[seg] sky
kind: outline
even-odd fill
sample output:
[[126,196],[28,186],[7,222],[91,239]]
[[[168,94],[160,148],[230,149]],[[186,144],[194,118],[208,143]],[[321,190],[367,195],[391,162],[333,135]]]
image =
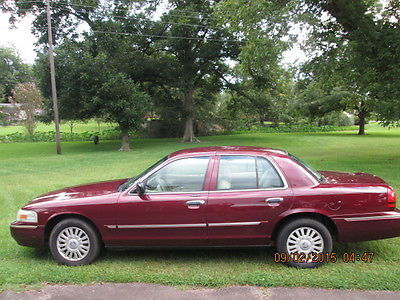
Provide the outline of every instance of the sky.
[[[33,17],[28,17],[17,23],[15,29],[11,29],[9,22],[10,14],[6,13],[0,12],[0,46],[12,47],[17,51],[24,62],[30,64],[34,62],[36,55],[35,49],[35,45],[36,38],[31,32],[31,24],[33,20]],[[306,54],[300,49],[299,45],[295,45],[294,48],[284,53],[283,64],[290,64],[299,63],[306,60]]]
[[19,22],[16,29],[10,29],[9,19],[11,14],[7,13],[4,13],[0,11],[0,46],[11,47],[17,50],[24,62],[29,63],[29,64],[33,63],[36,56],[34,42],[35,44],[36,39],[31,33],[31,23],[34,18],[26,18]]

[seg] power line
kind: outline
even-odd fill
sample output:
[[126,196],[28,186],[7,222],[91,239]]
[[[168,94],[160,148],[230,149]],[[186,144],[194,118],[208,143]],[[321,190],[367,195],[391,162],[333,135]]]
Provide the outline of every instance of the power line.
[[[137,33],[121,32],[107,31],[93,30],[92,32],[108,34],[113,34],[129,36],[138,36],[159,38],[163,38],[191,40],[200,40],[222,42],[243,42],[239,40],[225,39],[227,40],[219,39],[208,38],[192,37],[172,36],[166,35],[161,35],[147,34]],[[159,21],[153,21],[156,23],[171,25],[189,26],[196,27],[201,27],[213,29],[220,29],[218,28],[200,24],[184,23],[171,22]],[[99,16],[129,20],[129,17],[142,19],[146,20],[145,18],[138,16],[130,16],[112,15],[114,14],[106,15],[107,14]],[[15,11],[15,13],[22,11],[28,11],[35,12],[38,10],[30,8],[32,9],[19,9],[19,11]],[[39,1],[21,1],[18,3],[44,3]],[[42,27],[31,27],[38,30],[45,29]],[[94,6],[81,5],[87,7],[96,7]],[[65,2],[57,2],[62,3],[68,4]],[[44,8],[38,7],[39,10]],[[57,8],[56,6],[52,8]]]
[[[227,39],[223,39],[195,37],[175,36],[166,35],[148,34],[141,33],[123,32],[109,31],[95,30],[91,30],[91,32],[95,33],[114,34],[128,36],[141,36],[146,37],[163,38],[191,40],[202,40],[206,41],[227,42],[244,42],[243,40]],[[47,27],[30,27],[34,29],[40,30],[47,29]]]
[[[172,14],[167,11],[166,16],[184,17],[191,18],[197,18],[201,16],[199,15],[212,15],[211,13],[197,12],[191,11],[191,13],[189,14],[176,14],[174,13]],[[95,6],[83,5],[66,3],[64,2],[58,2],[54,4],[62,4],[67,5],[80,7],[87,8],[101,8],[103,7]],[[130,12],[131,9],[124,9],[114,8],[114,10],[121,11],[121,12],[125,11],[126,12]],[[169,11],[176,11],[185,13],[189,11],[174,9],[173,9]],[[202,16],[204,20],[205,19],[212,19],[212,17],[208,17]],[[57,6],[52,6],[55,8],[57,8]]]
[[[202,28],[217,29],[221,29],[221,28],[199,24],[187,23],[168,22],[164,21],[154,21],[153,20],[138,16],[130,16],[131,18],[135,18],[137,19],[153,21],[154,23],[155,24],[160,24],[171,25],[184,26]],[[16,11],[7,11],[12,14],[17,14],[21,12],[39,12],[40,10],[44,10],[44,8],[40,8],[36,9],[20,9]],[[114,18],[116,19],[129,21],[129,16],[125,17],[124,16],[112,15],[98,15],[96,16]]]
[[[185,23],[170,22],[164,21],[155,21],[154,22],[159,24],[174,25],[182,26],[197,27],[215,29],[219,29],[221,28],[201,24]],[[129,20],[129,18],[133,18],[145,20],[153,21],[153,20],[145,18],[146,17],[136,16],[126,16],[111,14],[103,14],[95,13],[96,16],[114,18],[122,20]],[[44,9],[44,7],[37,7],[37,9],[29,8],[31,9],[20,9],[12,11],[7,11],[11,13],[28,12],[35,12],[41,10],[39,9]]]
[[[168,11],[174,11],[179,12],[186,13],[186,15],[180,14],[175,14],[174,16],[196,17],[197,17],[197,13],[199,15],[212,15],[212,13],[196,11],[188,10],[174,9],[174,8]],[[67,5],[72,6],[87,8],[106,8],[101,6],[89,5],[79,4],[61,1],[55,2],[56,1],[52,2],[52,7],[56,7],[61,4],[67,6]],[[115,10],[120,11],[124,11],[128,12],[133,9],[131,8],[112,8]],[[44,3],[41,1],[19,1],[16,3],[40,3]],[[145,1],[141,2],[144,3]],[[196,14],[196,16],[193,15]],[[207,18],[209,17],[204,17]]]
[[[65,4],[73,6],[85,7],[92,8],[102,8],[99,6],[87,5],[77,4],[65,2],[59,1],[61,2],[54,2],[54,4],[59,4],[57,3]],[[174,11],[188,13],[196,14],[211,15],[213,14],[211,13],[203,12],[187,10],[173,9],[170,10]],[[114,10],[125,11],[129,11],[133,9],[129,8],[114,8]],[[146,2],[144,1],[140,2],[142,3]]]
[[122,32],[104,31],[94,30],[91,32],[97,33],[112,34],[116,34],[130,36],[141,36],[146,37],[165,38],[177,39],[194,40],[214,41],[219,42],[243,42],[239,40],[231,40],[227,39],[227,40],[208,38],[194,37],[171,36],[165,35],[156,35],[148,34],[132,33]]
[[31,9],[25,9],[9,10],[4,10],[5,13],[9,13],[14,14],[12,13],[16,14],[20,12],[36,12],[42,10],[46,9],[44,8],[46,7],[38,7],[34,9],[30,8]]
[[[169,10],[174,12],[176,11],[186,13],[184,14],[168,13],[163,16],[188,17],[186,18],[198,19],[201,14],[203,19],[212,19],[212,17],[206,17],[203,15],[212,15],[212,13],[208,13],[195,11],[191,11],[175,9]],[[65,2],[59,1],[61,2],[53,2],[52,8],[63,8],[62,6],[66,7],[69,6],[74,6],[86,8],[103,8],[105,7],[89,5],[77,4]],[[42,1],[20,1],[16,3],[32,3],[36,4],[43,3]],[[132,9],[123,8],[125,9],[117,8],[113,8],[116,10],[129,12]],[[120,17],[124,17],[125,16],[114,14],[110,14],[111,17],[111,15]],[[186,14],[189,12],[191,14]]]
[[137,19],[153,21],[154,23],[170,25],[176,25],[194,27],[198,27],[214,29],[221,29],[219,28],[200,24],[186,23],[169,22],[163,21],[156,21],[142,17],[138,16],[128,16],[110,15],[101,15],[101,17],[107,17],[114,18],[122,20],[129,20],[129,18],[133,18]]
[[38,3],[45,4],[43,1],[15,1],[16,4],[20,4],[31,3],[36,3],[40,4]]

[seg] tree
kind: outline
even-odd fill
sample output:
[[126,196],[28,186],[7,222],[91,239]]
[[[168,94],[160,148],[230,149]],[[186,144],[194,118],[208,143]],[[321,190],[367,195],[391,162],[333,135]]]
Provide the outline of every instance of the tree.
[[[247,4],[239,13],[245,21],[245,26],[231,18],[226,22],[219,22],[214,13],[221,1],[190,0],[171,0],[159,21],[151,20],[150,15],[160,1],[116,1],[109,5],[101,4],[97,1],[78,4],[54,1],[52,5],[54,18],[53,22],[57,30],[56,40],[60,43],[68,37],[74,40],[74,26],[78,22],[86,22],[93,31],[84,35],[84,40],[92,42],[91,48],[81,51],[90,53],[91,59],[101,53],[114,63],[104,65],[113,68],[113,75],[117,71],[136,83],[153,98],[153,109],[158,111],[162,118],[172,115],[174,119],[184,124],[183,141],[196,141],[194,134],[194,124],[204,110],[201,106],[205,106],[215,99],[214,94],[218,93],[224,86],[234,87],[228,78],[229,60],[237,60],[239,55],[242,81],[248,83],[249,88],[255,86],[259,89],[250,97],[250,92],[244,94],[263,112],[270,101],[278,99],[281,90],[277,82],[282,76],[282,69],[279,65],[280,56],[288,44],[281,40],[288,27],[285,18],[287,10],[285,4],[277,4],[273,1],[267,1],[268,5],[262,6],[261,17],[253,10],[247,10]],[[42,29],[44,22],[42,4],[37,2],[23,3],[15,2],[20,16],[24,16],[27,8],[36,11],[37,15],[35,26],[40,37],[39,42],[44,41],[47,33]],[[79,88],[68,88],[67,97],[59,101],[65,103],[71,100],[65,113],[74,112],[72,117],[85,117],[80,112],[88,113],[78,102],[76,109],[69,109],[77,102],[71,99],[80,99]],[[66,82],[74,82],[74,77],[66,80],[57,80],[60,92]],[[81,64],[67,69],[73,74],[77,73],[73,70],[81,69]],[[142,8],[140,13],[134,10],[138,4]],[[84,92],[90,91],[97,93],[87,86]],[[77,82],[78,87],[83,83]]]
[[[385,125],[396,124],[400,118],[400,82],[399,78],[400,62],[400,42],[398,38],[400,34],[400,1],[396,0],[388,1],[383,7],[379,1],[371,0],[349,1],[341,0],[319,1],[313,0],[304,1],[315,15],[320,17],[313,38],[317,40],[318,50],[322,52],[322,56],[341,45],[345,45],[351,58],[351,68],[356,76],[355,81],[362,92],[360,96],[368,101],[376,102],[375,110]],[[364,112],[370,110],[368,103],[363,100],[360,104],[360,119],[366,116]],[[326,15],[332,17],[327,20]],[[321,17],[324,13],[326,17]]]
[[13,96],[12,91],[18,83],[27,82],[25,81],[31,80],[31,76],[29,66],[23,63],[21,59],[18,55],[14,50],[10,48],[0,47],[0,93],[1,97],[0,102],[8,102],[11,97]]
[[[338,46],[326,52],[324,56],[318,56],[306,63],[302,67],[302,79],[298,81],[298,85],[300,94],[300,99],[304,102],[299,104],[311,118],[316,117],[321,117],[332,112],[337,112],[346,110],[355,114],[358,118],[357,122],[359,126],[358,135],[365,135],[365,125],[367,117],[376,110],[377,104],[377,99],[370,92],[370,85],[359,79],[365,74],[359,74],[357,67],[357,57],[354,53],[352,48],[346,43],[337,43]],[[366,68],[364,71],[369,72]]]
[[249,115],[257,116],[262,123],[267,119],[276,123],[284,120],[289,122],[288,114],[284,113],[289,111],[289,100],[286,96],[291,92],[291,73],[281,65],[282,53],[289,48],[291,40],[284,40],[289,34],[290,24],[287,20],[290,16],[290,1],[261,1],[227,0],[219,3],[217,9],[220,25],[225,27],[236,37],[243,41],[240,45],[240,52],[238,56],[238,62],[229,78],[224,78],[225,85],[233,91],[235,111],[240,110]]
[[[122,142],[120,150],[125,151],[130,150],[129,141],[129,131],[138,130],[149,107],[149,96],[142,89],[139,84],[135,82],[119,68],[118,64],[123,63],[118,56],[111,56],[97,48],[96,52],[91,51],[95,45],[91,39],[84,41],[78,42],[67,41],[57,49],[55,63],[56,67],[59,98],[60,116],[64,119],[63,113],[66,112],[66,120],[96,118],[100,118],[113,123],[117,123],[121,132]],[[46,63],[43,59],[36,68],[39,72],[43,89],[49,95],[49,82],[47,78]],[[51,103],[47,102],[46,109],[49,119],[51,119],[52,109]]]
[[93,99],[93,103],[99,110],[99,115],[107,121],[118,123],[122,136],[122,143],[120,151],[131,151],[129,143],[130,142],[129,135],[129,130],[137,130],[143,122],[144,115],[147,112],[149,99],[148,95],[141,90],[139,85],[134,83],[134,82],[121,73],[116,73],[114,74],[110,74],[110,78],[105,82],[102,85],[99,89],[97,97]]
[[[158,22],[151,21],[148,16],[160,1],[116,1],[111,4],[101,4],[97,1],[85,2],[79,5],[58,1],[52,2],[53,22],[58,31],[54,39],[60,43],[67,37],[73,38],[74,26],[80,22],[86,22],[94,34],[87,34],[97,40],[97,46],[105,53],[122,52],[125,58],[132,58],[139,70],[135,70],[133,65],[119,63],[120,71],[136,82],[140,82],[141,87],[153,92],[161,89],[168,102],[177,102],[179,96],[181,104],[175,114],[184,119],[185,127],[184,141],[195,141],[193,129],[196,107],[201,101],[197,99],[200,89],[213,83],[216,88],[220,85],[220,81],[216,80],[215,69],[223,72],[225,58],[235,57],[235,43],[226,41],[229,36],[221,27],[213,27],[214,23],[211,15],[215,2],[201,0],[187,1],[169,1],[169,6],[167,11]],[[45,23],[42,11],[43,3],[23,3],[15,2],[19,16],[24,17],[27,8],[36,11],[35,29],[39,36],[39,42],[45,42],[47,33],[41,29]],[[142,7],[142,12],[136,14],[132,8]],[[103,32],[113,32],[117,35],[109,35]],[[127,40],[131,43],[120,43],[120,40]]]
[[[340,86],[341,90],[345,89],[357,96],[357,113],[361,121],[359,133],[363,133],[363,120],[371,111],[375,110],[385,125],[396,124],[400,118],[400,82],[399,78],[400,62],[400,25],[400,0],[388,0],[383,7],[380,0],[361,0],[357,1],[339,0],[274,1],[266,0],[259,1],[227,0],[221,2],[221,15],[224,15],[223,19],[228,21],[233,30],[252,36],[258,33],[269,32],[273,35],[281,32],[288,36],[287,26],[297,23],[314,29],[310,37],[312,48],[311,55],[322,59],[318,62],[325,64],[323,59],[331,56],[335,57],[335,49],[345,49],[347,57],[347,68],[345,80],[351,81],[352,86]],[[256,56],[263,52],[259,46],[259,50],[254,52]]]
[[[52,19],[53,28],[57,28],[58,29],[53,31],[53,41],[57,44],[67,37],[76,36],[76,27],[82,23],[86,23],[89,27],[94,28],[95,24],[92,20],[94,16],[107,7],[100,5],[100,1],[96,0],[83,0],[78,3],[61,0],[59,1],[51,1]],[[38,45],[46,45],[48,40],[47,33],[46,1],[16,1],[0,0],[0,8],[5,12],[11,12],[13,13],[10,18],[10,23],[13,24],[28,15],[36,17],[32,24],[32,31],[38,38]]]
[[27,82],[25,83],[18,83],[15,88],[12,92],[13,96],[12,102],[18,105],[20,115],[24,116],[23,123],[27,131],[32,136],[36,127],[36,122],[35,118],[38,112],[38,110],[42,108],[43,100],[39,90],[34,82]]
[[225,73],[227,69],[226,59],[236,59],[238,52],[238,44],[228,30],[218,25],[212,14],[217,2],[200,0],[170,0],[169,4],[170,8],[162,17],[160,21],[168,24],[165,28],[164,34],[165,38],[159,40],[154,46],[171,57],[171,71],[166,84],[171,89],[178,89],[181,99],[180,111],[184,122],[183,142],[194,142],[198,140],[194,134],[194,123],[199,106],[204,98],[202,96],[206,92],[218,91],[222,86],[220,75]]

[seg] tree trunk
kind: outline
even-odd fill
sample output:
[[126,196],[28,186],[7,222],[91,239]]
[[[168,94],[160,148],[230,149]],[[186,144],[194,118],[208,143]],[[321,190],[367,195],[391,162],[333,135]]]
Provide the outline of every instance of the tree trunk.
[[70,134],[74,133],[73,132],[74,124],[71,120],[68,124],[70,128]]
[[35,123],[33,115],[33,113],[32,113],[27,110],[25,111],[26,115],[26,121],[25,119],[26,128],[28,132],[29,135],[34,135],[35,127]]
[[185,101],[184,105],[186,116],[184,134],[182,140],[182,142],[198,142],[198,139],[194,136],[193,119],[193,113],[194,108],[193,101],[193,94],[194,90],[192,89],[188,89],[185,93]]
[[359,128],[358,135],[365,135],[365,118],[364,114],[359,114]]
[[121,149],[120,147],[119,151],[131,151],[132,149],[130,148],[129,141],[130,143],[129,130],[124,128],[122,129],[121,130],[122,136],[122,140]]
[[358,135],[365,135],[365,131],[366,115],[367,113],[364,108],[364,103],[363,100],[360,104],[359,113],[358,112],[359,124],[359,128]]

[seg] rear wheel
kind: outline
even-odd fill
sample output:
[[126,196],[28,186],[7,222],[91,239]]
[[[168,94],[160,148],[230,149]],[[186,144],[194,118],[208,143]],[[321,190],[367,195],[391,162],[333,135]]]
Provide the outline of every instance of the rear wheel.
[[330,253],[332,250],[332,236],[328,229],[320,222],[314,219],[302,218],[287,223],[278,233],[276,246],[277,246],[278,253],[284,253],[287,258],[289,258],[288,265],[300,268],[312,268],[319,267],[323,262],[313,262],[313,259],[319,257],[325,253]]
[[79,219],[67,219],[57,223],[51,232],[49,240],[49,245],[50,251],[54,259],[59,263],[64,265],[73,266],[85,265],[91,263],[98,255],[100,251],[100,240],[95,230],[86,222]]

